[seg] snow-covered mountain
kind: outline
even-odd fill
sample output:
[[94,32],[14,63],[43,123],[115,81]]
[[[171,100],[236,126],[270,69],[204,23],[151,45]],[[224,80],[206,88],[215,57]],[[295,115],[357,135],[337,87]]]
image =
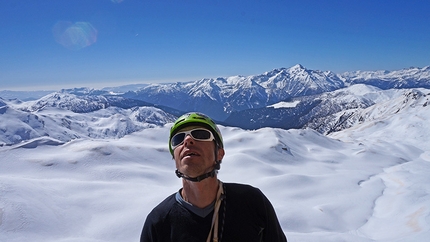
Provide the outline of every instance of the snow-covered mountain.
[[153,106],[153,105],[142,101],[133,99],[129,99],[118,96],[105,94],[106,95],[92,94],[76,94],[64,92],[59,93],[55,92],[43,97],[37,100],[28,102],[21,107],[22,110],[32,112],[39,111],[44,109],[48,107],[54,107],[62,109],[69,110],[76,113],[86,113],[91,112],[110,107],[130,108],[134,107],[143,106]]
[[225,78],[205,79],[192,82],[167,84],[158,84],[147,86],[135,91],[128,92],[124,96],[130,98],[137,99],[184,111],[199,111],[204,112],[220,121],[228,120],[231,113],[246,110],[263,108],[270,105],[293,98],[320,94],[340,89],[356,84],[368,84],[382,89],[401,88],[430,88],[430,67],[405,69],[397,71],[361,71],[338,74],[328,71],[322,71],[310,70],[298,64],[290,68],[275,69],[260,75],[248,76],[234,76]]
[[414,116],[418,116],[423,112],[428,112],[428,107],[430,104],[430,90],[421,88],[419,89],[393,89],[382,91],[378,93],[365,93],[364,98],[376,104],[360,107],[347,109],[322,117],[315,116],[311,121],[307,123],[304,127],[308,127],[316,130],[321,133],[327,134],[342,130],[368,122],[374,122],[379,120],[383,120],[400,116],[399,114],[409,113]]
[[[426,87],[430,86],[430,67],[405,69],[397,71],[353,72],[340,75],[328,72],[309,70],[299,64],[289,68],[276,69],[256,76],[234,76],[225,78],[205,79],[192,82],[144,85],[131,85],[115,88],[106,88],[99,90],[87,88],[64,89],[60,92],[54,92],[36,100],[26,101],[2,99],[0,103],[1,120],[0,137],[2,144],[12,144],[38,137],[47,136],[62,141],[67,141],[79,137],[119,137],[140,130],[148,125],[164,125],[182,113],[189,111],[202,111],[227,126],[235,126],[247,129],[257,129],[263,127],[276,127],[285,129],[298,128],[311,128],[326,134],[347,128],[362,122],[371,115],[365,114],[379,105],[408,102],[409,95],[420,97],[419,102],[428,98]],[[11,120],[15,120],[18,125],[9,128]],[[97,129],[91,128],[90,122],[96,124]],[[408,89],[399,89],[403,87],[411,87]]]
[[59,142],[67,142],[74,139],[81,138],[119,138],[131,133],[147,128],[163,125],[174,120],[175,116],[167,113],[153,106],[145,106],[144,102],[136,100],[130,100],[122,97],[88,96],[77,96],[73,94],[63,93],[53,93],[35,101],[21,102],[16,100],[12,101],[8,101],[0,99],[0,146],[15,144],[24,141],[42,137],[47,137]]
[[[309,96],[293,98],[288,101],[262,108],[245,110],[237,112],[233,112],[224,123],[229,125],[242,127],[248,129],[256,129],[264,127],[274,127],[286,129],[296,128],[300,129],[305,128],[311,128],[321,133],[327,134],[336,131],[342,130],[362,122],[370,117],[374,117],[372,110],[389,108],[398,112],[411,106],[415,106],[417,110],[426,106],[430,97],[430,90],[426,89],[393,89],[383,90],[375,87],[362,84],[357,84],[349,87],[330,92]],[[392,115],[396,112],[384,112],[383,115]]]
[[187,111],[195,110],[205,112],[216,119],[221,120],[226,119],[231,112],[249,109],[260,108],[293,97],[311,95],[335,90],[344,87],[344,84],[340,77],[331,72],[313,71],[307,69],[300,65],[297,65],[287,69],[283,68],[273,70],[260,75],[250,76],[234,76],[226,78],[204,79],[194,82],[167,84],[158,84],[145,87],[137,91],[125,93],[125,97],[142,100],[150,103],[154,103],[180,110]]
[[374,86],[378,87],[382,89],[401,88],[418,88],[416,87],[430,88],[430,66],[425,66],[427,67],[421,68],[413,67],[405,69],[392,71],[362,71],[348,72],[341,75],[347,85],[359,84],[360,83]]

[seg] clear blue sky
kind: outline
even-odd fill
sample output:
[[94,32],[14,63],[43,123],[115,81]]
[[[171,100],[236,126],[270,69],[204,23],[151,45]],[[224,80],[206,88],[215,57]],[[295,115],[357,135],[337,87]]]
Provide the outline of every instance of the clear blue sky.
[[236,75],[257,75],[276,68],[289,67],[299,63],[309,69],[333,71],[337,73],[359,70],[394,70],[411,67],[422,67],[430,65],[430,0],[396,0],[181,0],[0,0],[0,90],[33,90],[78,87],[100,87],[134,83],[187,81]]

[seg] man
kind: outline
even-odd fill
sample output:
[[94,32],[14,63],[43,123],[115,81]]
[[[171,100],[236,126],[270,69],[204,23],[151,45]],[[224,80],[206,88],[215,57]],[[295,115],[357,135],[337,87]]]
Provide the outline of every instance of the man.
[[170,130],[169,149],[176,164],[176,175],[182,179],[182,189],[168,197],[151,211],[147,217],[141,235],[141,242],[166,242],[170,241],[197,242],[225,241],[230,242],[251,242],[255,241],[278,242],[287,241],[281,228],[273,207],[269,201],[259,189],[247,185],[228,183],[223,183],[216,178],[224,153],[223,140],[217,125],[208,117],[200,113],[188,113],[178,118]]

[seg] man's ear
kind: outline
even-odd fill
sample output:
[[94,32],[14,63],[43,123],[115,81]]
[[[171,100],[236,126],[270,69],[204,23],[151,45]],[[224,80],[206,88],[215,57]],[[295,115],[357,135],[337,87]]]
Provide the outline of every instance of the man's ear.
[[225,152],[223,148],[218,148],[217,154],[217,158],[219,158],[216,160],[220,161],[222,160],[225,154]]

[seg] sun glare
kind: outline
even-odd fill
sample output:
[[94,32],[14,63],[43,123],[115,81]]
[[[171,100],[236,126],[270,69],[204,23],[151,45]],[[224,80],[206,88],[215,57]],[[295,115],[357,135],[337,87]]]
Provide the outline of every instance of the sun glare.
[[97,31],[90,23],[86,22],[78,22],[74,23],[66,21],[59,21],[54,25],[53,30],[54,37],[57,42],[67,48],[71,50],[78,50],[89,46],[93,44],[97,41]]

